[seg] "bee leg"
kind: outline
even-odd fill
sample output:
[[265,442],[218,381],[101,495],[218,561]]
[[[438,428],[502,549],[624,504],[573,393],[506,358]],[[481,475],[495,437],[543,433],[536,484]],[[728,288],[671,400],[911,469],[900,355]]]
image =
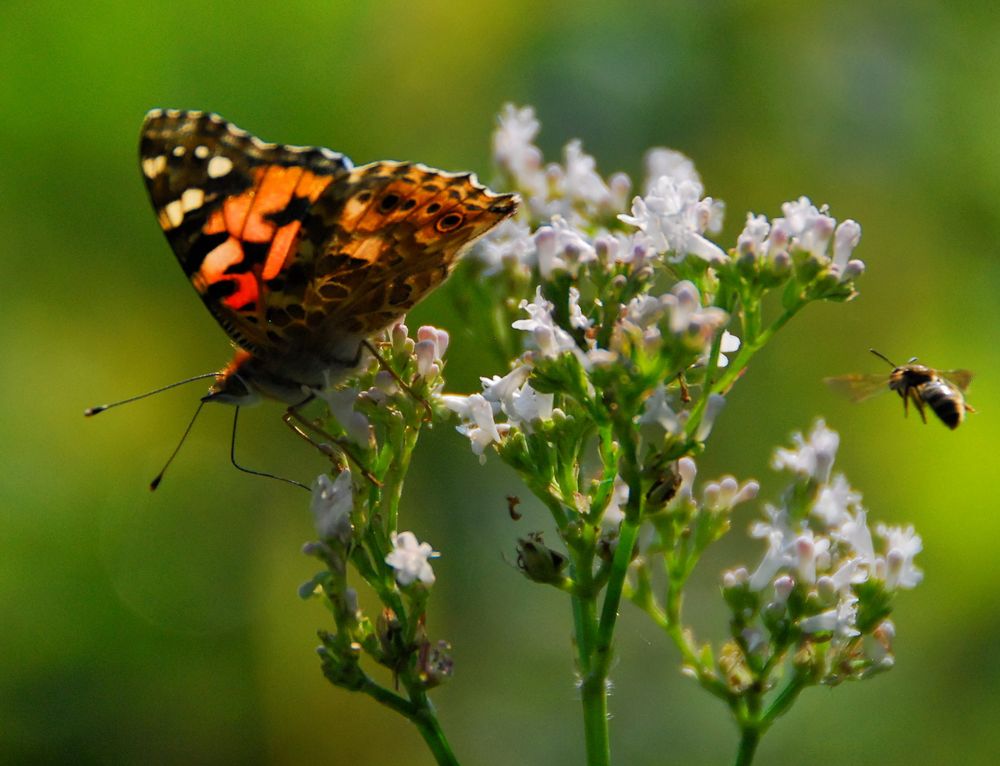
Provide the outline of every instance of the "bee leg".
[[964,403],[963,404],[965,411],[971,413],[975,413],[976,411],[972,406],[967,403],[962,402]]
[[904,417],[908,417],[909,393],[905,394],[901,392],[901,396],[903,400],[904,404]]
[[911,394],[913,401],[919,413],[924,424],[927,423],[923,400],[919,396],[918,392],[914,390]]

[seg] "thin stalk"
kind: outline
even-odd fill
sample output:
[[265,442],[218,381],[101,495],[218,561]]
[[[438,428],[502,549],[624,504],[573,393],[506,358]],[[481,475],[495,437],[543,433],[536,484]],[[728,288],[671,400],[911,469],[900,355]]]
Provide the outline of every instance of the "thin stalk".
[[736,356],[725,369],[725,371],[714,383],[710,383],[706,373],[706,384],[698,401],[685,424],[684,433],[690,438],[696,431],[701,422],[710,394],[725,392],[735,382],[757,352],[804,306],[805,302],[801,301],[784,312],[752,341],[745,342]]
[[370,681],[360,689],[380,703],[402,715],[412,722],[417,728],[439,766],[459,766],[459,762],[453,753],[449,744],[425,694],[421,692],[411,693],[414,699],[408,700],[393,692]]
[[610,766],[610,746],[608,729],[606,687],[606,675],[595,671],[596,599],[597,595],[592,585],[590,570],[593,556],[581,556],[577,553],[574,557],[573,577],[578,579],[581,587],[575,590],[572,598],[575,635],[581,681],[580,687],[583,710],[585,741],[588,766]]
[[760,731],[755,727],[741,728],[741,736],[738,753],[734,762],[735,766],[750,766],[753,760],[760,738]]

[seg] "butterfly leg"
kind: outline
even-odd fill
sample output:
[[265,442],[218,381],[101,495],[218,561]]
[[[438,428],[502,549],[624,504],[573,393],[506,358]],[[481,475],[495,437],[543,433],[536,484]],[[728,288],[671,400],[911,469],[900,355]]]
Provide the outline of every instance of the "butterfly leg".
[[[341,453],[360,470],[361,474],[372,484],[377,487],[382,485],[358,457],[354,454],[353,449],[344,439],[333,436],[302,415],[298,408],[312,399],[305,402],[289,407],[283,415],[282,420],[293,432],[332,460],[336,457],[337,450]],[[312,435],[317,436],[324,441],[317,441]]]

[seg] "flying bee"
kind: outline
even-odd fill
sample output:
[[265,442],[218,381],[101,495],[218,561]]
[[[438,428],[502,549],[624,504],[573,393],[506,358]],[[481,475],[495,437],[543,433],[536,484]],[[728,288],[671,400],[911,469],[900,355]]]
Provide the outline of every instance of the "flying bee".
[[893,368],[887,379],[883,374],[855,374],[826,378],[825,382],[835,390],[848,396],[852,401],[860,402],[887,389],[898,392],[904,403],[904,414],[908,414],[908,407],[911,400],[926,424],[925,404],[950,429],[956,429],[964,419],[965,412],[976,412],[965,400],[963,393],[971,382],[973,375],[969,370],[956,370],[940,371],[924,365],[916,364],[916,357],[910,359],[906,365],[897,365],[875,349],[869,349],[872,353],[885,361]]

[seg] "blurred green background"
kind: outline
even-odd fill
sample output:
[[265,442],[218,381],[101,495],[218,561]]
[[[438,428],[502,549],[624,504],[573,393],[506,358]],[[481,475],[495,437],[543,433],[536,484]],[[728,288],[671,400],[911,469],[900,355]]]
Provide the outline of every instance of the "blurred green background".
[[[496,110],[507,100],[536,105],[543,127],[540,143],[553,160],[567,139],[580,136],[605,173],[623,169],[637,178],[648,145],[674,146],[693,157],[711,194],[728,202],[725,243],[732,243],[748,209],[777,216],[781,202],[804,194],[863,224],[861,298],[845,306],[813,306],[765,351],[733,394],[701,467],[703,475],[758,476],[766,499],[781,487],[767,466],[771,448],[821,413],[843,436],[839,462],[879,520],[915,523],[924,538],[925,585],[898,600],[897,669],[870,682],[809,692],[762,742],[760,764],[987,764],[1000,749],[997,557],[1000,517],[989,471],[997,469],[1000,288],[1000,16],[992,3],[613,3],[296,2],[280,3],[31,3],[6,0],[0,42],[0,281],[3,406],[0,459],[0,763],[431,763],[414,729],[372,702],[329,687],[317,670],[315,630],[328,625],[321,606],[296,598],[296,587],[315,570],[299,547],[314,534],[304,495],[291,487],[239,474],[227,464],[229,409],[209,407],[158,493],[145,489],[185,426],[201,388],[195,385],[85,422],[82,408],[216,368],[228,359],[228,343],[182,276],[152,215],[137,167],[137,131],[144,112],[153,105],[214,110],[267,139],[332,146],[359,162],[396,157],[489,176],[489,135]],[[429,629],[455,644],[456,677],[435,694],[444,728],[467,764],[581,764],[583,757],[566,598],[524,581],[505,561],[517,536],[546,524],[537,505],[515,526],[507,516],[505,494],[526,494],[494,457],[481,469],[461,437],[441,427],[422,442],[404,501],[403,523],[441,550]],[[735,732],[723,707],[677,673],[678,656],[643,617],[626,604],[619,633],[612,729],[618,764],[728,764],[735,751]],[[820,378],[852,371],[885,371],[868,346],[897,358],[977,371],[969,400],[981,411],[957,432],[901,416],[899,400],[888,396],[856,407],[833,397]],[[322,463],[281,426],[277,404],[245,413],[239,455],[249,466],[310,480]],[[723,566],[756,560],[760,548],[741,538],[752,511],[743,508],[731,541],[705,563],[688,608],[705,637],[723,634],[716,581]],[[449,388],[470,392],[495,363],[460,331],[445,288],[419,307],[409,323],[433,322],[453,329]]]

